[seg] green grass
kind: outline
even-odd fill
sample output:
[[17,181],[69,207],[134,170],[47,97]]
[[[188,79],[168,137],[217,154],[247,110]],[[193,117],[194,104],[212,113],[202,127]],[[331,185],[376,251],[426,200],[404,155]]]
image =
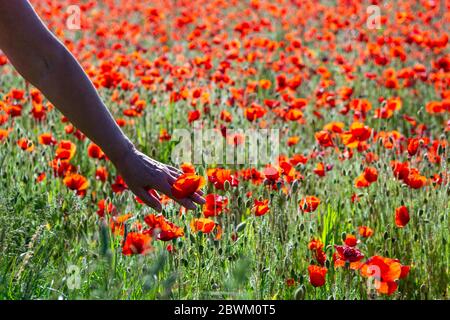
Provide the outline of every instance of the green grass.
[[[126,223],[128,227],[153,211],[136,203],[131,194],[114,195],[110,188],[116,174],[111,164],[87,158],[88,141],[79,141],[65,133],[57,110],[50,111],[45,121],[37,123],[28,114],[31,107],[28,101],[24,106],[23,116],[10,121],[1,127],[13,129],[6,141],[0,143],[0,299],[359,299],[376,298],[367,294],[367,280],[357,272],[342,268],[334,269],[332,261],[333,246],[341,244],[346,233],[356,234],[359,226],[366,225],[374,229],[374,236],[361,240],[359,247],[366,257],[377,255],[395,258],[412,267],[408,277],[399,281],[399,289],[390,297],[378,295],[377,299],[448,299],[450,246],[449,231],[450,193],[449,182],[438,187],[430,185],[415,191],[394,178],[390,165],[390,160],[408,161],[406,153],[397,156],[395,148],[390,150],[371,140],[370,150],[380,157],[374,164],[379,173],[378,181],[365,189],[355,189],[354,180],[364,169],[364,154],[355,151],[352,160],[342,161],[336,153],[328,151],[296,169],[304,176],[287,195],[242,181],[237,188],[219,192],[210,185],[206,187],[207,193],[215,192],[229,197],[229,211],[215,219],[223,226],[223,238],[217,241],[209,235],[191,233],[189,224],[193,217],[201,217],[201,209],[181,215],[173,203],[164,208],[164,215],[171,221],[185,229],[185,237],[170,242],[175,249],[171,254],[166,249],[167,243],[155,241],[153,251],[145,256],[124,256],[121,252],[122,239],[111,234],[109,226],[96,215],[98,199],[110,198],[120,213],[133,213],[134,217]],[[407,137],[411,128],[401,117],[405,114],[414,116],[428,127],[431,138],[448,140],[448,133],[442,131],[445,115],[428,115],[424,109],[426,102],[440,99],[431,85],[418,82],[415,86],[418,95],[413,95],[410,89],[390,90],[376,85],[362,76],[369,71],[382,74],[383,68],[369,63],[356,68],[357,79],[351,85],[332,62],[324,63],[331,71],[336,84],[328,89],[334,91],[343,86],[353,85],[355,91],[352,97],[365,97],[374,104],[364,123],[376,130],[397,130]],[[133,92],[123,92],[125,102],[136,92],[148,103],[144,116],[125,128],[126,132],[142,151],[163,162],[169,162],[174,142],[158,142],[160,129],[190,128],[186,118],[187,111],[192,109],[187,101],[167,104],[169,93],[161,91],[152,92],[138,86]],[[269,112],[264,118],[273,128],[288,129],[281,137],[281,153],[289,155],[296,153],[306,154],[322,150],[315,141],[314,133],[331,121],[341,121],[350,127],[352,114],[343,115],[338,112],[344,105],[320,110],[325,118],[319,120],[313,115],[316,90],[321,77],[311,71],[311,78],[297,89],[296,95],[311,100],[304,111],[306,124],[280,122]],[[57,140],[69,139],[77,144],[77,153],[72,162],[91,183],[85,198],[78,197],[65,187],[61,179],[53,177],[49,162],[53,159],[55,148],[37,144],[38,134],[51,131]],[[233,114],[232,128],[255,128],[243,117],[243,109],[225,106],[230,94],[228,88],[222,89],[200,78],[195,87],[208,86],[212,101],[218,101],[203,118],[211,128],[225,107]],[[315,288],[309,283],[307,267],[314,262],[307,243],[313,238],[320,238],[325,244],[328,271],[325,287]],[[402,98],[403,108],[387,120],[373,119],[373,109],[379,107],[377,99],[381,96]],[[411,163],[428,177],[438,172],[448,174],[449,149],[441,151],[442,163],[438,165],[412,158]],[[0,81],[1,98],[12,88],[25,88],[23,81],[7,68]],[[251,212],[253,201],[245,195],[251,190],[254,197],[270,199],[270,213],[256,218]],[[322,202],[314,213],[302,213],[297,203],[306,195],[316,195]],[[395,209],[403,204],[409,208],[411,220],[406,227],[399,229],[394,222]],[[121,117],[125,105],[110,101],[112,90],[101,89],[100,93],[115,117]],[[262,101],[266,98],[282,100],[272,87],[268,92],[259,91],[248,96],[249,101]],[[258,61],[257,73],[251,80],[275,79],[276,74]],[[21,137],[31,138],[36,145],[33,153],[23,152],[15,143]],[[107,166],[110,176],[105,184],[94,180],[95,170],[99,164]],[[319,161],[335,165],[322,179],[312,172]],[[232,69],[228,75],[236,81],[234,88],[244,88],[249,78]],[[286,146],[286,138],[292,135],[301,136],[300,142],[291,149]],[[122,72],[132,81],[139,83],[131,68],[122,68]],[[304,56],[306,68],[318,68],[317,60]],[[276,29],[270,37],[284,39],[284,31],[276,24]],[[40,172],[46,172],[48,178],[41,183],[34,182]],[[75,277],[73,266],[79,271],[79,288],[73,289]],[[323,56],[316,44],[305,42],[305,46]],[[350,199],[355,192],[360,196],[360,202],[352,203]],[[186,57],[198,56],[198,51],[188,51]],[[170,52],[166,56],[175,64],[175,55]],[[295,285],[287,286],[286,279],[295,279]],[[149,51],[146,58],[153,59],[157,55]],[[198,165],[198,172],[204,173],[206,168]],[[395,68],[403,67],[401,63],[393,62]],[[101,62],[96,60],[92,63],[97,67]]]

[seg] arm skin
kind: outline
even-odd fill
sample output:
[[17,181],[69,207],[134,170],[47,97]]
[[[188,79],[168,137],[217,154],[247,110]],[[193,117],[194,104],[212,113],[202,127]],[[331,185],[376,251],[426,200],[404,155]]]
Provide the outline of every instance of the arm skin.
[[[37,88],[78,128],[90,139],[102,149],[118,170],[127,184],[130,190],[147,204],[158,211],[162,210],[160,200],[146,191],[150,188],[159,191],[173,198],[171,192],[171,186],[181,172],[177,169],[160,163],[137,151],[133,144],[121,130],[100,98],[95,88],[77,61],[59,40],[50,32],[37,15],[28,0],[0,0],[0,49],[5,53],[12,64],[23,77]],[[194,202],[202,205],[205,201],[201,192],[195,194],[189,199],[174,199],[188,209],[195,209]]]

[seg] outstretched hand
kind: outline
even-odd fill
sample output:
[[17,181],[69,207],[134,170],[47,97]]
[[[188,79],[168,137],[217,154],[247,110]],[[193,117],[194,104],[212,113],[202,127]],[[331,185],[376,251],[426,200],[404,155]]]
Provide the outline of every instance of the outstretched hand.
[[171,190],[172,185],[182,173],[180,170],[168,165],[163,164],[147,156],[134,148],[132,148],[125,156],[117,160],[115,164],[122,177],[128,186],[128,188],[146,204],[161,213],[162,208],[160,199],[157,193],[153,194],[148,191],[151,189],[163,193],[177,202],[184,207],[192,210],[196,208],[195,204],[204,204],[205,200],[201,191],[197,192],[188,198],[178,199],[173,196]]

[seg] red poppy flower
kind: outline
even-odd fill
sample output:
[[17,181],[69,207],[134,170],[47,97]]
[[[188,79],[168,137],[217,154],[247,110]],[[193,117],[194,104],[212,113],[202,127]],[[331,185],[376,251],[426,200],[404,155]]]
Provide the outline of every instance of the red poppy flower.
[[216,225],[216,224],[213,220],[206,218],[196,218],[191,221],[190,226],[193,232],[201,232],[206,234],[210,233],[215,229]]
[[331,135],[328,131],[324,130],[321,131],[314,134],[316,139],[319,143],[321,145],[324,147],[330,147],[334,146]]
[[369,183],[373,183],[373,182],[377,181],[378,176],[378,172],[376,168],[372,167],[367,167],[364,171],[364,177]]
[[405,179],[405,183],[410,187],[414,189],[419,189],[426,185],[427,183],[427,178],[418,173],[412,173],[408,175],[409,176]]
[[88,156],[95,159],[102,159],[106,156],[105,155],[101,149],[100,147],[95,144],[91,143],[88,147]]
[[120,175],[118,175],[115,180],[115,181],[111,186],[112,189],[114,193],[120,193],[129,188],[123,179]]
[[177,179],[172,186],[171,190],[172,194],[175,198],[180,199],[186,198],[191,196],[202,188],[205,183],[205,179],[202,177],[192,173],[185,173],[180,175]]
[[253,209],[255,216],[260,216],[264,215],[269,212],[270,209],[268,204],[269,200],[267,199],[260,201],[256,199],[254,199],[254,204]]
[[206,203],[203,206],[203,213],[206,218],[213,216],[216,216],[220,214],[225,210],[228,203],[228,199],[225,197],[215,194],[209,194],[205,196]]
[[179,237],[183,237],[184,233],[183,229],[177,226],[171,222],[167,220],[162,214],[157,215],[151,214],[144,218],[145,223],[149,226],[150,229],[143,232],[149,234],[161,241],[168,241]]
[[56,140],[51,133],[42,133],[38,138],[39,143],[43,145],[54,145],[58,142]]
[[315,287],[320,287],[324,285],[326,281],[327,268],[319,266],[313,265],[309,265],[308,267],[309,279],[310,283]]
[[252,105],[244,110],[244,114],[248,121],[254,121],[257,119],[261,118],[265,115],[267,111],[261,106],[255,103],[252,104]]
[[17,145],[23,150],[28,152],[32,152],[34,149],[34,145],[32,141],[28,139],[24,138],[22,138],[17,141]]
[[350,247],[355,247],[359,242],[359,241],[356,237],[356,236],[349,234],[347,234],[345,239],[344,241],[345,245],[349,246]]
[[195,173],[195,167],[190,163],[184,163],[180,165],[180,169],[185,173]]
[[98,167],[96,170],[95,174],[95,178],[100,181],[105,182],[108,176],[108,173],[106,168],[104,167]]
[[366,179],[364,176],[365,175],[360,175],[355,179],[354,186],[357,188],[364,188],[369,186],[370,184]]
[[99,217],[104,217],[105,215],[106,214],[115,215],[117,211],[116,207],[109,201],[108,202],[104,199],[102,199],[97,203],[98,208],[97,212],[96,212]]
[[373,235],[373,230],[370,228],[366,226],[360,226],[359,228],[359,232],[360,236],[365,238],[370,237]]
[[374,256],[369,259],[361,266],[360,270],[362,275],[366,277],[373,277],[375,281],[375,287],[379,293],[390,295],[395,292],[398,286],[396,282],[400,277],[402,272],[401,264],[396,260],[379,256]]
[[320,199],[314,196],[307,196],[301,200],[299,204],[300,208],[303,212],[313,212],[316,210],[320,203]]
[[335,245],[335,247],[337,255],[337,259],[341,260],[345,262],[357,262],[364,258],[364,254],[361,253],[358,248],[348,246],[346,245],[343,246]]
[[395,210],[395,223],[397,227],[402,228],[406,226],[410,219],[409,213],[407,207],[403,206],[399,207]]
[[200,111],[198,110],[192,110],[194,111],[189,111],[188,114],[188,122],[191,123],[199,119],[201,115]]
[[313,172],[320,177],[326,176],[325,175],[325,167],[324,163],[320,162],[318,163],[317,164],[315,169],[313,169]]
[[79,174],[71,174],[66,176],[63,180],[64,183],[69,189],[77,191],[78,196],[79,195],[84,195],[89,185],[89,183],[87,179],[83,176]]
[[116,216],[112,216],[110,219],[110,224],[111,232],[115,235],[124,235],[126,221],[130,219],[132,216],[132,214],[123,214],[125,215]]
[[270,167],[266,167],[263,171],[264,176],[265,174],[266,179],[272,182],[274,182],[278,180],[280,176],[279,170],[278,169],[271,166],[268,166]]
[[76,145],[70,141],[68,140],[61,140],[59,144],[58,145],[56,152],[56,159],[67,160],[71,160],[75,154],[76,150]]
[[152,238],[147,234],[135,232],[128,233],[123,246],[122,251],[123,254],[126,255],[140,254],[144,255],[152,250],[151,243]]
[[9,131],[4,129],[1,129],[0,127],[0,141],[4,140],[8,137],[9,133]]
[[231,175],[231,170],[225,169],[216,168],[212,169],[208,169],[207,172],[208,179],[214,186],[216,188],[220,190],[224,190],[225,183],[227,182],[232,187],[238,186],[239,182],[239,181],[232,173]]

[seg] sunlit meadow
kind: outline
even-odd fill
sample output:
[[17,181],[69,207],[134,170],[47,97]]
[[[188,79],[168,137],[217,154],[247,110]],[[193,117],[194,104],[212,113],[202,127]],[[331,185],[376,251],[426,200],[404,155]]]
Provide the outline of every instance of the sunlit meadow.
[[[163,217],[141,203],[128,189],[104,154],[78,131],[43,96],[16,73],[4,55],[0,55],[0,299],[448,299],[449,282],[449,205],[450,59],[448,39],[449,1],[379,1],[253,0],[81,1],[31,0],[43,20],[78,59],[119,124],[140,150],[159,161],[180,166],[186,174],[174,187],[183,195],[202,187],[208,203],[194,211],[186,211],[164,196]],[[236,129],[276,129],[279,133],[279,154],[273,163],[175,163],[172,154],[180,141],[172,137],[175,129],[216,129],[230,146],[245,143],[247,136],[226,133]]]

